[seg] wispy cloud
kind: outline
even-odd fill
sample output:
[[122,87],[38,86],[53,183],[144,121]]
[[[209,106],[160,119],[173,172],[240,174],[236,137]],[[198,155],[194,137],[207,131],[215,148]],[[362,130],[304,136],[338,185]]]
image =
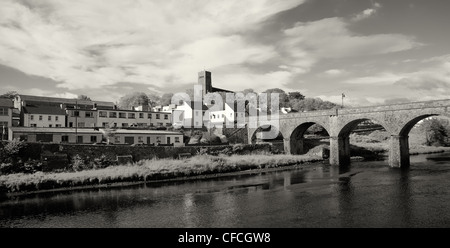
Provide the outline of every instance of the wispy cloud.
[[371,8],[366,9],[363,11],[355,15],[352,19],[354,21],[359,21],[363,20],[372,16],[382,7],[380,3],[374,2]]
[[0,40],[0,63],[20,70],[28,74],[47,77],[59,82],[58,87],[74,90],[84,88],[99,88],[121,82],[145,83],[152,87],[172,83],[165,80],[170,77],[173,83],[180,84],[194,82],[197,71],[231,64],[252,63],[260,63],[274,55],[273,48],[268,46],[251,44],[241,35],[275,14],[301,4],[303,0],[273,1],[262,1],[258,0],[246,1],[169,1],[111,1],[106,4],[101,1],[58,1],[54,0],[42,1],[6,1],[0,3],[0,36],[8,38]]

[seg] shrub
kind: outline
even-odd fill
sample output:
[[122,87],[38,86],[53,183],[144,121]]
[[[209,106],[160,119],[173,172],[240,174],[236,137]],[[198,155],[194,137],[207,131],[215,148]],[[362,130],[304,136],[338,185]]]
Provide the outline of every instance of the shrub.
[[77,154],[71,159],[72,169],[75,171],[80,171],[84,169],[85,169],[86,166],[84,161],[80,155],[78,154]]
[[3,150],[6,156],[13,156],[18,154],[21,148],[25,147],[26,145],[24,141],[20,141],[20,140],[16,138],[11,141],[10,141],[4,146]]

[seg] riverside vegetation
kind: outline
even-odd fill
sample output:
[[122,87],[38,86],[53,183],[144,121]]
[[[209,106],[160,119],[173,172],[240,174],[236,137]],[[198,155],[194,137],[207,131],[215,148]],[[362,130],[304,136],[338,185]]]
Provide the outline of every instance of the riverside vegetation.
[[121,165],[109,166],[105,168],[76,171],[55,172],[45,173],[40,171],[33,173],[17,173],[0,176],[0,190],[7,193],[22,193],[46,190],[65,189],[70,189],[106,185],[142,182],[158,181],[177,178],[195,177],[202,176],[202,177],[230,172],[260,169],[276,168],[280,166],[292,165],[311,162],[321,161],[322,157],[315,155],[303,155],[299,156],[291,155],[263,153],[261,152],[257,154],[243,155],[222,155],[216,156],[212,155],[202,154],[182,160],[174,159],[162,159],[142,160],[138,162]]

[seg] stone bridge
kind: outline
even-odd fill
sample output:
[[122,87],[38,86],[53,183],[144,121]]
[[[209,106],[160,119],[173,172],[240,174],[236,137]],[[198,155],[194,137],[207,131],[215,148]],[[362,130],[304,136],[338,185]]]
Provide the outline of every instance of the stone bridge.
[[[409,156],[409,147],[408,134],[415,124],[424,119],[431,116],[443,116],[450,117],[450,100],[437,100],[433,101],[418,102],[388,105],[353,108],[346,108],[320,111],[284,114],[280,113],[278,120],[273,119],[271,124],[278,122],[279,130],[283,136],[284,142],[284,149],[287,154],[303,154],[303,149],[304,133],[308,128],[314,124],[318,124],[324,128],[328,133],[330,137],[330,164],[335,165],[339,165],[348,164],[350,160],[350,149],[349,136],[352,130],[360,123],[367,120],[370,120],[377,124],[381,124],[390,135],[389,148],[389,165],[392,167],[408,167],[410,163]],[[250,144],[258,128],[259,127],[266,126],[271,122],[257,121],[252,123],[248,122],[248,136]],[[276,128],[278,125],[271,125]]]

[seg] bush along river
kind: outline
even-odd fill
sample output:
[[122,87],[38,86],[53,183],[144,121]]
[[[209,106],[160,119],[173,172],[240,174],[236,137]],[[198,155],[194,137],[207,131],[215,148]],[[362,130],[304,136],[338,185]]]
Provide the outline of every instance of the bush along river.
[[75,227],[102,227],[106,228],[121,227],[207,227],[356,227],[450,227],[450,153],[435,154],[411,156],[411,167],[405,170],[390,168],[386,160],[374,161],[352,161],[350,166],[343,167],[331,166],[326,163],[303,164],[275,170],[269,170],[252,173],[243,173],[219,177],[194,180],[138,184],[126,187],[101,188],[22,195],[7,198],[0,201],[0,227],[54,227],[58,228]]

